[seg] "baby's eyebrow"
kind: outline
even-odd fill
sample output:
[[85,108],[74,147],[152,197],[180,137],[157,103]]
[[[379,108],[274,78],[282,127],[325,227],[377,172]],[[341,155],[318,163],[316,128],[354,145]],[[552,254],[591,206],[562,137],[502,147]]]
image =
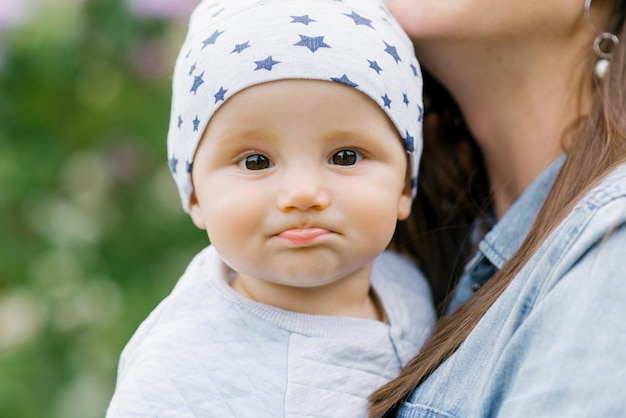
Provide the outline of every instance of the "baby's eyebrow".
[[223,140],[241,144],[256,140],[271,140],[276,139],[278,135],[273,130],[267,129],[251,129],[245,130],[234,129],[230,130],[226,130],[218,136]]
[[[330,131],[324,135],[324,140],[331,141],[335,141],[339,139],[347,141],[352,141],[367,144],[367,143],[374,144],[378,144],[387,140],[374,135],[369,132],[364,130],[362,131],[336,129],[331,131]],[[398,140],[401,141],[401,139],[398,135]]]
[[376,138],[366,132],[355,131],[353,130],[334,129],[326,133],[324,136],[325,139],[332,139],[341,138],[357,140],[361,141],[364,140],[374,140]]

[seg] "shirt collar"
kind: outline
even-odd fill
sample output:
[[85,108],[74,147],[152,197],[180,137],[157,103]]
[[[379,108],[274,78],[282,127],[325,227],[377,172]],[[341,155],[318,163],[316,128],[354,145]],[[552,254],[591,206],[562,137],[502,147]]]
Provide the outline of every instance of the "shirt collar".
[[499,270],[509,260],[518,249],[529,231],[557,175],[565,160],[565,155],[562,155],[537,177],[504,215],[485,236],[479,244],[479,249]]

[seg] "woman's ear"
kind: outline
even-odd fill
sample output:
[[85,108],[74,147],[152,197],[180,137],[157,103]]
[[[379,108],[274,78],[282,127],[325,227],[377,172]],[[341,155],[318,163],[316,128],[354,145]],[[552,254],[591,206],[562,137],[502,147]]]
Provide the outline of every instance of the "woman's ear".
[[200,229],[206,230],[206,223],[200,205],[196,196],[195,191],[192,191],[190,198],[189,209],[189,213],[195,225]]

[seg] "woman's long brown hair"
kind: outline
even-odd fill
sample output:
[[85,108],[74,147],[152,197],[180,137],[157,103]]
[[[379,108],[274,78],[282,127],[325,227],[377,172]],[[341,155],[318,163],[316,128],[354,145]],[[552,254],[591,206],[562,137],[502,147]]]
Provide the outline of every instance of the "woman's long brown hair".
[[[403,400],[443,362],[456,351],[479,321],[550,234],[588,190],[619,164],[626,162],[626,29],[624,22],[626,1],[616,3],[613,26],[621,42],[613,51],[608,73],[601,82],[594,81],[594,95],[591,113],[581,119],[567,147],[567,158],[529,233],[519,249],[507,264],[463,305],[450,315],[440,320],[431,338],[416,357],[403,369],[398,377],[378,390],[370,396],[370,417],[390,417],[395,415]],[[436,300],[440,303],[460,272],[460,267],[472,250],[468,235],[472,220],[484,218],[488,203],[486,176],[475,146],[463,138],[469,139],[469,133],[444,127],[447,115],[435,107],[438,116],[425,119],[425,146],[421,174],[420,195],[417,199],[412,223],[399,228],[394,243],[414,256],[431,281]],[[443,153],[469,146],[473,150],[465,160],[450,161],[445,165],[429,155],[433,142],[444,138],[451,133],[453,139],[447,139]],[[596,56],[590,55],[588,69],[591,73]],[[435,157],[445,158],[444,154],[435,153]],[[452,171],[441,172],[442,166]],[[452,172],[452,179],[444,178]],[[431,82],[425,78],[425,87]],[[456,260],[451,267],[450,260]]]

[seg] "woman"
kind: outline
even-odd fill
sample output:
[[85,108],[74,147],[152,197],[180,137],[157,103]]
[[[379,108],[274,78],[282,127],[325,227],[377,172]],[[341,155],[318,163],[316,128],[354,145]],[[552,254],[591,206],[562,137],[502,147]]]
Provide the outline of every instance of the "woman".
[[[462,276],[430,341],[398,378],[371,395],[370,416],[431,417],[531,417],[626,416],[626,399],[622,387],[626,377],[626,64],[625,0],[458,1],[388,0],[389,8],[412,38],[422,65],[444,88],[435,87],[435,80],[424,80],[431,103],[425,122],[426,145],[414,223],[395,240],[399,248],[409,248],[434,283],[435,294],[441,298],[455,281],[448,278]],[[455,101],[448,101],[441,95],[447,91]],[[453,114],[457,104],[460,117]]]

